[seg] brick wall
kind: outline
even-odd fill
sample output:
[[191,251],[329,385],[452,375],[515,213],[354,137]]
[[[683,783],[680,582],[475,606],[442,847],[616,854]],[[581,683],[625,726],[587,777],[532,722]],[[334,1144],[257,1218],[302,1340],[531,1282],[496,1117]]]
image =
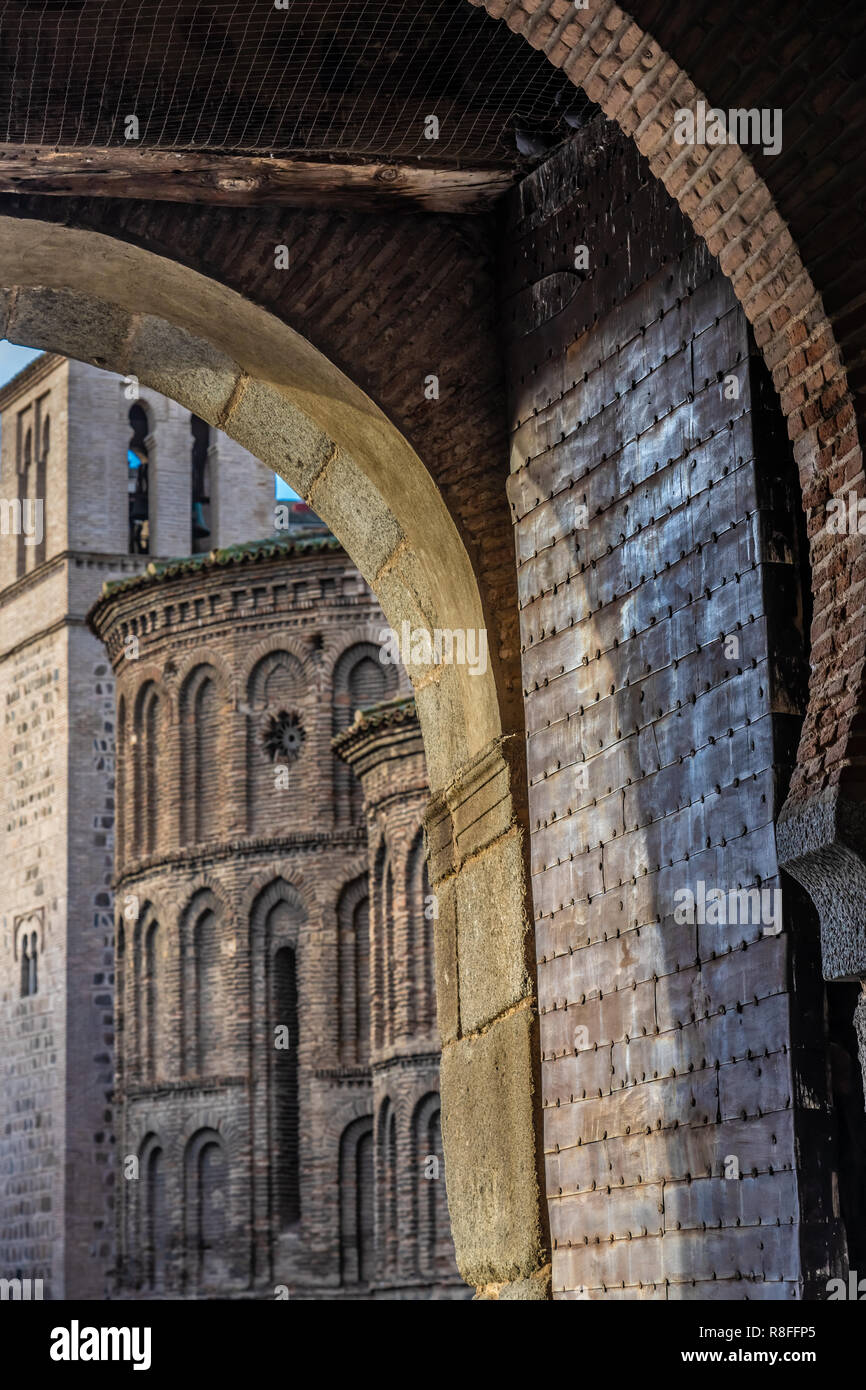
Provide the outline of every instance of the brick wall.
[[448,1220],[445,1168],[440,1135],[439,1071],[440,1049],[435,1009],[433,930],[439,904],[428,883],[422,825],[429,797],[422,740],[413,701],[405,699],[362,710],[353,724],[334,744],[362,780],[366,815],[370,893],[371,953],[371,1060],[373,1083],[373,1131],[375,1226],[379,1289],[391,1298],[402,1289],[443,1294],[468,1295],[457,1271]]
[[[295,1297],[428,1297],[465,1289],[453,1268],[394,1266],[359,1259],[352,1206],[360,1191],[350,1172],[381,1084],[371,1069],[370,1049],[347,1048],[347,952],[353,944],[345,903],[367,896],[367,843],[361,801],[354,818],[338,813],[346,788],[331,747],[336,678],[353,652],[368,661],[385,619],[337,542],[328,539],[242,551],[241,563],[167,564],[153,577],[118,586],[93,609],[92,622],[106,644],[127,714],[116,793],[124,829],[115,878],[118,970],[122,978],[117,1007],[117,1136],[120,1177],[118,1225],[120,1293],[126,1296],[274,1295],[284,1287]],[[438,1054],[429,1009],[424,1024],[404,1022],[395,1066],[400,1129],[401,1236],[408,1251],[425,1209],[413,1215],[411,1179],[419,1165],[409,1151],[413,1105],[437,1090]],[[195,1236],[184,1225],[192,1153],[205,1130],[225,1155],[223,1259],[203,1273],[196,1264]],[[276,1047],[275,976],[284,950],[294,952],[297,1028],[286,1049]],[[417,734],[413,794],[401,811],[400,787],[392,788],[395,844],[402,857],[407,836],[419,841],[424,761]],[[206,668],[214,681],[213,742],[190,744],[201,730],[188,714],[186,692]],[[400,859],[399,937],[387,971],[408,982],[424,951],[410,952],[405,864]],[[164,1173],[165,1232],[156,1259],[145,1235],[156,1222],[145,1167],[153,1150]],[[135,771],[152,757],[138,694],[152,686],[159,699],[155,783]],[[375,1015],[377,999],[369,976],[352,980],[356,1017]],[[134,841],[134,802],[144,799],[142,821],[157,810],[153,849]],[[381,694],[405,690],[405,675],[376,662]],[[204,784],[196,774],[197,749],[210,749],[217,764]],[[210,972],[196,936],[204,909],[209,918]],[[184,812],[196,795],[204,795],[203,815],[190,820]],[[290,1089],[273,1090],[285,1065],[295,1068]],[[291,725],[296,754],[272,742]],[[138,639],[137,657],[127,660],[130,636]],[[259,800],[267,802],[263,818],[252,814]]]
[[[3,1042],[0,1084],[0,1277],[43,1278],[45,1297],[103,1298],[114,1255],[113,1014],[114,678],[104,650],[84,625],[85,614],[107,578],[139,571],[146,559],[126,555],[128,409],[121,379],[87,365],[48,355],[32,364],[2,391],[2,496],[15,496],[21,430],[51,421],[44,485],[45,554],[29,550],[21,567],[18,535],[0,535],[0,757],[3,767],[4,807],[0,833],[2,932],[0,938],[0,1032]],[[272,475],[231,440],[215,440],[223,483],[233,491],[234,507],[223,511],[214,533],[228,543],[274,529]],[[187,472],[184,517],[189,517],[190,444],[189,412],[150,391],[156,422]],[[34,997],[21,997],[21,935],[25,918],[37,935],[38,988]]]

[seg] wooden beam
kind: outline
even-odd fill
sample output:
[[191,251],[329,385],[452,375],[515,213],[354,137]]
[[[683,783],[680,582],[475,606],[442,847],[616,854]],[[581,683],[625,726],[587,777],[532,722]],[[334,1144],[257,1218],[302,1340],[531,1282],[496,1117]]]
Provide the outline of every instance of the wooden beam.
[[0,143],[0,192],[60,196],[108,197],[241,206],[270,205],[340,207],[355,210],[418,210],[431,212],[476,213],[485,211],[516,181],[516,172],[500,169],[451,169],[393,163],[345,164],[282,158],[125,147],[56,147]]

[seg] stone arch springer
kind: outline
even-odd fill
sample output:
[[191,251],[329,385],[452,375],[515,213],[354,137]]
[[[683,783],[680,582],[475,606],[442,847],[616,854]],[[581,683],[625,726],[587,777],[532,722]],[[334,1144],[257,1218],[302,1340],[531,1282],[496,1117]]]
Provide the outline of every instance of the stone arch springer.
[[[3,336],[137,378],[228,434],[291,484],[334,531],[378,598],[391,628],[486,629],[485,598],[456,524],[424,463],[384,413],[332,363],[279,317],[181,263],[105,234],[34,219],[1,216],[0,221],[0,303]],[[454,970],[444,976],[453,987],[443,1015],[454,1022],[443,1038],[443,1110],[451,1119],[444,1141],[452,1176],[451,1220],[461,1274],[476,1287],[524,1280],[546,1269],[546,1218],[541,1197],[540,1093],[535,1083],[538,1049],[525,863],[514,873],[515,820],[525,813],[522,732],[503,726],[501,710],[509,705],[507,661],[492,642],[487,672],[475,676],[456,664],[412,672],[436,812],[436,849],[452,907],[437,921],[437,954],[447,961],[457,959],[458,886],[465,858],[472,856],[475,882],[481,866],[488,888],[481,908],[466,894],[459,907],[475,919],[461,973],[464,982],[477,976],[472,1017],[461,1018]],[[459,807],[472,831],[465,848],[456,849]]]

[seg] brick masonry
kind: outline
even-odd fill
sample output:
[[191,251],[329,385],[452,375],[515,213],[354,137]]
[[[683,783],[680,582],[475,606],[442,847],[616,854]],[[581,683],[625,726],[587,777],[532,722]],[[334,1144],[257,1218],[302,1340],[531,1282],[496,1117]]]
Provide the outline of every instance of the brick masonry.
[[[787,808],[777,826],[787,862],[807,881],[827,920],[844,913],[856,925],[864,883],[862,815],[841,816],[838,787],[857,804],[860,769],[857,716],[863,671],[862,570],[857,537],[830,539],[822,529],[824,504],[831,493],[864,485],[850,389],[862,391],[863,314],[858,306],[860,209],[829,195],[847,182],[853,134],[863,117],[850,78],[863,22],[848,5],[818,17],[782,6],[731,18],[716,7],[691,6],[687,16],[649,0],[632,16],[603,0],[581,11],[561,0],[488,0],[487,8],[568,72],[623,128],[721,263],[750,322],[787,418],[810,528],[814,603],[811,694]],[[503,225],[496,219],[415,218],[176,208],[97,200],[7,198],[4,213],[108,231],[238,288],[250,300],[285,318],[348,370],[416,445],[446,499],[473,561],[499,661],[498,688],[507,736],[522,732],[515,589],[509,562],[504,483],[502,379],[495,336],[496,254]],[[671,139],[672,114],[678,103],[765,96],[782,66],[795,108],[795,135],[776,164],[735,148],[677,150]],[[454,366],[436,412],[427,409],[415,387],[432,362]],[[292,244],[294,275],[277,279],[270,270],[274,241]],[[498,1256],[477,1265],[498,1287],[520,1261]],[[494,969],[462,977],[485,993]],[[467,999],[466,1028],[490,1016]],[[823,885],[795,866],[806,861],[820,865]],[[830,150],[826,166],[807,156],[812,145]],[[477,1047],[456,1029],[453,1050]],[[832,971],[842,951],[823,962]],[[515,992],[492,990],[498,1000]]]
[[422,810],[427,796],[421,735],[395,761],[382,749],[382,774],[366,770],[362,800],[354,774],[330,749],[358,705],[406,690],[403,671],[378,660],[384,615],[336,540],[326,537],[214,552],[214,557],[156,567],[155,574],[110,586],[90,617],[108,650],[118,685],[117,969],[117,1129],[119,1152],[119,1290],[123,1296],[464,1297],[450,1242],[438,1118],[438,1051],[433,1012],[432,928],[425,933]]
[[626,137],[597,121],[513,197],[504,268],[511,361],[512,472],[508,489],[514,516],[526,707],[533,900],[538,957],[547,1192],[551,1215],[554,1296],[565,1298],[791,1298],[807,1292],[845,1257],[831,1170],[837,1120],[825,1079],[829,1040],[811,1021],[805,1046],[799,1036],[813,1003],[793,982],[814,967],[815,937],[798,938],[796,897],[775,925],[768,915],[677,916],[680,890],[781,889],[772,825],[790,777],[805,700],[808,593],[793,467],[763,364],[728,282]]
[[[44,503],[44,541],[30,546],[11,530],[0,537],[0,740],[4,793],[0,852],[2,907],[0,978],[0,1032],[3,1042],[0,1086],[0,1277],[43,1278],[45,1297],[103,1298],[114,1257],[113,1011],[114,681],[105,653],[83,620],[105,579],[139,571],[148,557],[126,555],[128,409],[123,380],[93,367],[50,355],[38,359],[0,392],[3,498],[27,496]],[[273,483],[268,473],[232,441],[224,440],[213,465],[244,508],[227,518],[227,541],[238,540],[238,524],[266,535],[273,526]],[[155,444],[189,458],[190,413],[155,392],[144,392]],[[22,937],[36,938],[36,993],[22,995]],[[31,472],[23,470],[28,430]]]

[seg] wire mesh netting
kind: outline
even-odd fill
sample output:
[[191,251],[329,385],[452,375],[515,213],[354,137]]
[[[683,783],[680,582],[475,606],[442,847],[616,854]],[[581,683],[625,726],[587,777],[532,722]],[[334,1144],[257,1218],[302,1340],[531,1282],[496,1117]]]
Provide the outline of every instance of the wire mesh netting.
[[0,0],[0,139],[15,143],[87,147],[124,145],[324,157],[508,165],[542,153],[580,123],[591,105],[566,77],[504,25],[465,0],[285,0],[218,0],[209,4],[175,0]]

